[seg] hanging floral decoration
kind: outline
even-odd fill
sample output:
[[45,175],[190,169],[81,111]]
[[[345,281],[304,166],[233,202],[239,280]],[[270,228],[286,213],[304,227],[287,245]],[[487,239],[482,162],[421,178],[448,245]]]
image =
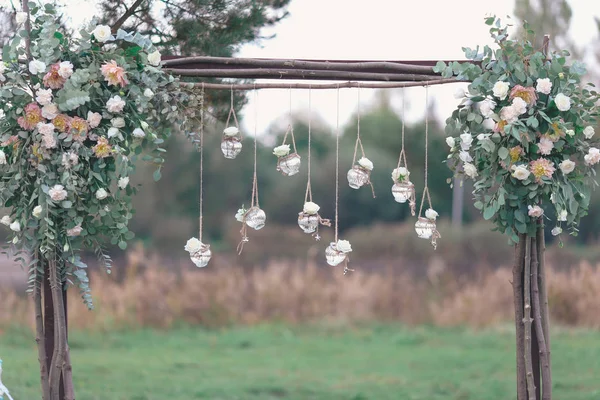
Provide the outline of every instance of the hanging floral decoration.
[[[275,147],[273,151],[273,154],[278,157],[277,166],[277,171],[281,172],[285,176],[291,176],[295,175],[300,171],[301,161],[301,156],[297,153],[295,140],[292,123],[290,123],[285,133],[282,145]],[[285,143],[289,134],[291,137],[293,152],[291,153],[290,145]]]
[[498,47],[497,51],[485,46],[483,52],[467,48],[465,52],[468,59],[480,62],[481,66],[469,63],[447,65],[438,62],[436,70],[447,76],[455,75],[472,81],[462,103],[447,121],[447,142],[450,147],[449,164],[456,174],[474,180],[475,207],[481,210],[485,219],[493,221],[498,229],[516,243],[520,234],[534,235],[542,216],[554,221],[553,235],[559,235],[566,226],[572,235],[576,235],[580,218],[587,214],[592,187],[596,185],[594,168],[600,161],[600,146],[595,136],[594,126],[598,116],[599,95],[591,86],[581,86],[581,78],[586,72],[585,66],[577,61],[567,65],[567,51],[560,51],[547,55],[537,49],[527,40],[508,40],[507,29],[499,19],[492,17],[485,20]]
[[[373,162],[366,157],[360,134],[360,86],[358,92],[357,128],[357,133],[352,164],[354,164],[347,174],[347,178],[349,186],[354,189],[358,189],[367,184],[371,186],[374,199],[375,197],[374,188],[370,179],[371,171],[373,170],[374,166]],[[362,156],[357,162],[357,154],[359,147],[361,151]]]
[[403,92],[402,123],[402,132],[401,130],[402,146],[399,158],[397,168],[393,170],[391,175],[394,183],[391,190],[395,201],[399,203],[409,202],[412,217],[415,216],[416,200],[415,186],[409,179],[410,174],[408,167],[406,158],[405,145],[405,96]]
[[[21,251],[31,252],[40,264],[44,260],[56,261],[59,276],[78,285],[88,306],[92,306],[85,264],[81,261],[80,252],[85,249],[93,250],[108,269],[112,260],[105,253],[105,240],[124,249],[134,234],[127,228],[132,215],[131,197],[138,191],[128,182],[137,160],[152,161],[157,167],[153,178],[159,180],[165,150],[161,146],[175,129],[188,130],[193,126],[199,97],[191,85],[184,84],[161,70],[161,57],[149,39],[119,29],[113,36],[109,27],[89,25],[73,37],[61,31],[54,6],[48,4],[31,9],[31,35],[17,34],[3,49],[0,66],[0,198],[3,206],[11,210],[1,221],[11,229],[11,242],[17,246],[16,260],[21,260]],[[33,274],[38,273],[36,268],[26,268]]]
[[[234,159],[242,152],[242,140],[240,128],[234,105],[234,93],[232,87],[230,97],[230,108],[223,133],[221,144],[221,150],[225,158],[230,159]],[[234,125],[230,126],[231,118],[233,116]]]

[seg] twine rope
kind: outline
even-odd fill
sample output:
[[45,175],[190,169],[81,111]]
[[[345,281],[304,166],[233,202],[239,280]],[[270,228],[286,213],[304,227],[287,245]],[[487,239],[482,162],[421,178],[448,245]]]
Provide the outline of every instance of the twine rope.
[[292,89],[290,84],[289,95],[289,111],[288,115],[289,121],[288,127],[285,133],[283,140],[283,145],[286,144],[286,141],[289,133],[291,136],[294,154],[295,153],[297,153],[295,138],[293,129],[292,110]]
[[307,167],[308,171],[307,186],[305,196],[305,203],[309,201],[312,202],[311,174],[311,133],[312,111],[312,93],[311,88],[309,85],[308,98],[308,108],[309,112],[308,121],[308,144]]
[[408,168],[407,164],[405,150],[405,109],[406,97],[404,87],[402,90],[402,99],[403,97],[402,106],[402,112],[401,117],[402,117],[401,140],[401,151],[400,153],[397,167],[400,168],[402,162],[404,162],[404,167]]
[[338,238],[338,230],[339,220],[338,216],[339,200],[339,138],[340,134],[339,129],[339,117],[340,89],[338,84],[337,90],[336,113],[336,164],[335,175],[336,179],[335,184],[335,219],[334,240],[337,244]]
[[202,84],[200,106],[200,150],[200,183],[199,206],[199,239],[202,243],[203,223],[203,163],[204,131],[204,99],[205,93],[204,88],[204,84]]
[[353,161],[353,165],[356,161],[357,151],[359,146],[360,146],[362,157],[365,157],[365,153],[360,135],[360,117],[361,113],[360,106],[361,105],[360,98],[360,84],[359,82],[357,97],[358,98],[357,103],[357,137],[354,150]]
[[[230,118],[233,116],[235,124],[239,131],[239,123],[236,114],[234,106],[234,93],[233,84],[231,85],[230,94],[230,109],[227,120],[226,121],[226,127],[228,127],[230,122]],[[202,90],[204,90],[204,83],[202,83]]]
[[254,93],[255,98],[254,117],[255,121],[254,122],[254,167],[253,182],[252,197],[251,206],[255,206],[259,207],[258,193],[257,174],[257,135],[258,115],[259,101],[258,96],[258,92],[255,88]]
[[428,113],[429,109],[428,107],[429,103],[428,92],[428,86],[425,86],[426,93],[425,98],[426,96],[425,124],[425,167],[424,174],[425,172],[424,183],[424,190],[420,206],[419,213],[419,217],[421,217],[423,206],[426,196],[429,204],[429,208],[432,208],[432,205],[428,185],[428,143],[429,145],[428,136]]

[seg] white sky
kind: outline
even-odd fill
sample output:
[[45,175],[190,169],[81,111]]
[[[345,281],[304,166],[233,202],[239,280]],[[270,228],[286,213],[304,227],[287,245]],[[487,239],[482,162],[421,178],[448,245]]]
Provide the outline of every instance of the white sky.
[[[485,16],[491,14],[501,16],[512,15],[515,0],[427,0],[419,1],[393,0],[371,0],[367,2],[343,0],[292,0],[289,8],[290,16],[277,26],[264,33],[268,35],[273,33],[277,36],[258,45],[247,45],[239,52],[240,57],[327,59],[417,60],[464,59],[461,47],[474,47],[491,43],[487,26],[482,22]],[[573,13],[570,33],[579,46],[592,42],[596,31],[594,16],[600,17],[600,2],[596,0],[569,0]],[[259,134],[280,117],[289,112],[289,94],[287,90],[266,89],[259,92],[258,129]],[[312,90],[313,111],[333,127],[336,122],[336,90]],[[459,85],[432,86],[429,90],[431,101],[436,103],[438,118],[445,119],[458,103],[452,95]],[[63,0],[74,25],[78,25],[92,18],[95,11],[94,0]],[[409,88],[405,91],[409,99],[407,113],[408,120],[421,118],[425,107],[424,88]],[[340,124],[346,123],[356,109],[357,89],[340,89]],[[308,90],[295,90],[292,94],[292,112],[305,112],[308,107]],[[254,95],[250,95],[243,125],[247,132],[254,132]],[[374,90],[361,89],[362,110],[372,101]],[[395,96],[394,107],[400,98]],[[10,0],[0,0],[1,4]]]

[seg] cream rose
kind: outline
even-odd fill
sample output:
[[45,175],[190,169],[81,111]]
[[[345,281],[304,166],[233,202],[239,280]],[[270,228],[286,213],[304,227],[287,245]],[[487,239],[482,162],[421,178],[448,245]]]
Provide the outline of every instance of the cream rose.
[[48,120],[52,120],[57,117],[60,113],[60,112],[56,104],[52,103],[49,104],[45,105],[44,105],[41,110],[42,116]]
[[119,118],[115,118],[111,119],[111,124],[112,126],[117,128],[121,128],[125,127],[125,119],[121,117],[117,117]]
[[191,254],[195,253],[201,250],[203,244],[200,240],[194,237],[191,237],[187,242],[184,248],[187,251]]
[[529,205],[528,208],[528,215],[535,218],[541,217],[544,213],[543,209],[540,207],[536,205],[534,206]]
[[434,209],[430,208],[425,211],[425,217],[432,221],[436,220],[439,215]]
[[5,154],[3,150],[0,150],[0,165],[4,165],[7,164],[6,154]]
[[366,157],[362,157],[362,158],[358,160],[358,163],[361,167],[370,171],[372,171],[374,167],[373,163],[367,158]]
[[282,157],[288,155],[290,151],[290,145],[286,144],[285,145],[281,145],[274,148],[273,153],[274,155],[278,157]]
[[478,176],[478,172],[476,166],[470,163],[465,163],[463,167],[464,169],[465,174],[471,178],[474,179]]
[[512,171],[512,176],[517,179],[522,181],[527,179],[529,177],[530,173],[526,165],[521,165],[517,166],[513,165],[512,167],[513,173]]
[[53,201],[61,201],[66,199],[67,197],[67,191],[65,190],[63,185],[57,184],[50,188],[48,192],[49,195]]
[[67,61],[62,61],[64,62],[60,62],[59,66],[58,73],[62,78],[67,79],[73,74],[73,65],[71,62]]
[[303,208],[303,212],[307,214],[313,215],[317,214],[320,209],[320,206],[313,202],[305,202]]
[[40,218],[43,211],[43,210],[42,206],[38,205],[33,209],[32,214],[35,218]]
[[552,86],[552,84],[549,78],[538,78],[536,81],[536,90],[541,93],[546,95],[550,94]]
[[226,128],[223,132],[226,137],[232,137],[238,135],[239,133],[239,129],[236,127],[234,126]]
[[15,221],[11,223],[9,227],[11,227],[9,228],[15,232],[20,232],[21,230],[21,226],[19,222],[20,221]]
[[584,160],[586,164],[590,166],[593,165],[597,164],[600,160],[600,152],[599,148],[591,147],[588,152],[588,154],[584,156]]
[[460,135],[461,147],[463,151],[468,151],[472,145],[473,139],[472,135],[469,133],[464,133]]
[[37,60],[33,60],[29,62],[29,70],[31,74],[36,75],[40,74],[45,72],[47,67],[45,63],[41,61]]
[[408,178],[410,174],[410,172],[404,167],[400,167],[395,169],[392,171],[392,180],[395,181],[399,181],[397,180],[403,181],[403,180]]
[[159,66],[161,61],[161,55],[159,51],[155,51],[152,53],[148,54],[148,61],[150,65],[155,66]]
[[118,186],[120,189],[124,189],[128,186],[129,182],[129,177],[120,177],[118,181]]
[[98,127],[101,122],[103,116],[99,113],[88,111],[87,117],[87,121],[90,127],[90,128],[94,129],[94,128]]
[[496,106],[496,102],[489,98],[485,99],[479,103],[479,110],[483,117],[485,118],[489,118],[494,114],[494,110]]
[[97,41],[102,43],[106,42],[111,39],[112,39],[111,30],[109,26],[105,25],[99,25],[95,27],[95,29],[90,33],[92,33]]
[[341,252],[346,253],[352,252],[352,248],[350,242],[346,240],[338,240],[336,244],[336,249]]
[[594,128],[592,126],[588,126],[583,130],[583,134],[586,139],[590,139],[594,136],[595,132]]
[[575,168],[576,164],[575,162],[568,159],[567,160],[563,160],[559,165],[559,167],[563,174],[566,175],[572,172]]
[[108,197],[108,192],[103,188],[101,188],[96,191],[95,196],[98,200],[102,200]]
[[11,216],[5,215],[7,216],[4,216],[0,219],[0,223],[6,226],[11,226],[9,225],[13,222],[12,221],[10,217]]
[[501,100],[503,100],[507,97],[509,90],[509,84],[503,81],[499,81],[494,84],[493,89],[493,95]]
[[560,111],[566,111],[570,110],[571,106],[571,102],[570,98],[562,93],[558,93],[560,94],[557,94],[554,100],[557,107]]
[[462,151],[459,153],[459,157],[461,160],[462,161],[466,163],[467,162],[472,162],[473,160],[470,154],[466,151]]
[[133,130],[132,135],[137,138],[141,138],[145,137],[146,134],[145,133],[141,128],[137,128]]
[[118,95],[112,97],[107,101],[106,106],[108,111],[112,113],[117,113],[122,111],[126,104],[124,100],[119,96]]
[[40,89],[36,91],[36,100],[40,105],[44,106],[50,104],[52,101],[53,96],[52,91],[51,89]]

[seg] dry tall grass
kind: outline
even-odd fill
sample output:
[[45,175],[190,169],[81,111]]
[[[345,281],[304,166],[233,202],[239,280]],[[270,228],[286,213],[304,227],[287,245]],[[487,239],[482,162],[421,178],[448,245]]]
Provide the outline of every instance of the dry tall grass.
[[[213,328],[233,324],[252,324],[265,321],[280,321],[291,323],[319,320],[358,321],[399,321],[409,324],[464,325],[482,327],[512,320],[511,270],[507,267],[492,271],[479,278],[460,283],[439,260],[431,262],[423,278],[397,272],[403,268],[397,265],[378,272],[366,272],[356,265],[357,271],[344,277],[339,270],[309,262],[272,262],[263,268],[239,268],[226,265],[217,259],[207,269],[191,270],[187,262],[179,268],[163,268],[160,258],[148,256],[141,251],[131,251],[128,258],[127,276],[116,279],[101,272],[91,274],[96,311],[88,312],[73,290],[69,302],[70,327],[98,330],[140,327],[168,328],[178,323],[196,324]],[[549,291],[553,323],[600,328],[600,268],[583,263],[566,271],[550,268],[548,275]],[[1,289],[0,294],[0,331],[10,325],[33,325],[31,300],[11,289]]]

